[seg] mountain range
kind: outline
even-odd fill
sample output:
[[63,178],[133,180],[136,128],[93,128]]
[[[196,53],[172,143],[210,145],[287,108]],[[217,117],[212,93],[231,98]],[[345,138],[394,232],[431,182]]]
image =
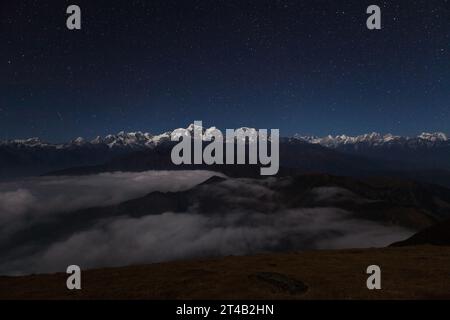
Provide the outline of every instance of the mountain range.
[[355,136],[339,135],[333,136],[329,135],[325,137],[293,135],[296,138],[314,144],[319,144],[327,147],[338,148],[344,145],[368,145],[374,147],[399,146],[399,145],[406,146],[413,148],[424,147],[447,146],[450,144],[450,140],[447,135],[441,132],[431,133],[427,133],[425,132],[415,137],[411,137],[388,134],[383,135],[375,132],[373,133]]
[[[423,133],[416,137],[407,137],[372,133],[354,137],[345,135],[321,137],[295,135],[280,138],[280,173],[298,173],[317,172],[341,175],[363,176],[378,175],[400,176],[450,186],[450,140],[445,133]],[[44,142],[37,138],[4,141],[0,142],[0,178],[11,178],[30,175],[55,174],[83,174],[110,171],[133,171],[167,169],[205,169],[205,166],[174,166],[170,160],[170,151],[174,143],[170,141],[171,130],[157,135],[140,132],[121,133],[99,137],[89,141],[80,137],[66,143],[55,144]],[[257,171],[247,166],[213,166],[208,168],[224,172],[233,176],[252,175]],[[201,128],[206,136],[213,128]],[[187,129],[192,133],[194,128],[192,123]],[[243,130],[254,130],[244,126]]]
[[[62,149],[70,149],[80,147],[104,145],[111,149],[120,148],[129,148],[136,149],[151,148],[170,140],[170,131],[155,135],[147,132],[126,132],[122,131],[116,134],[110,134],[103,137],[99,136],[91,140],[80,137],[64,143],[48,143],[36,137],[26,139],[0,140],[0,147]],[[446,134],[441,132],[429,133],[424,132],[415,137],[401,136],[390,134],[381,134],[373,132],[372,133],[355,136],[341,135],[320,137],[316,136],[303,136],[296,133],[292,138],[300,140],[308,143],[315,144],[331,148],[340,148],[343,146],[355,146],[357,149],[363,145],[374,147],[387,147],[400,146],[413,148],[445,146],[450,146],[450,140]],[[215,126],[208,128],[202,128],[204,134],[208,135],[209,131],[217,129]],[[191,132],[194,130],[194,124],[190,124],[186,129]],[[240,128],[245,131],[257,129],[245,127]]]

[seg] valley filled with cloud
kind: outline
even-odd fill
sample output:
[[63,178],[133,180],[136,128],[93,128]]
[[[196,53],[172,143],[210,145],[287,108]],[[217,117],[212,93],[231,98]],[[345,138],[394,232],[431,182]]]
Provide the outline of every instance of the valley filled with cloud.
[[[62,177],[38,177],[0,184],[0,232],[1,243],[0,274],[22,274],[64,271],[68,265],[76,264],[83,268],[119,266],[175,260],[232,255],[245,255],[265,252],[366,247],[381,247],[410,236],[413,232],[404,226],[392,225],[359,216],[340,205],[345,202],[368,203],[372,201],[341,187],[316,187],[296,195],[290,178],[251,179],[245,178],[232,179],[216,173],[205,171],[149,171],[138,173],[108,173],[86,176]],[[285,197],[297,201],[307,199],[309,204],[286,205]],[[187,203],[178,209],[168,210],[172,202]],[[142,210],[139,203],[146,200],[151,204]],[[105,212],[100,216],[93,216],[92,212]],[[120,205],[131,200],[132,206]]]

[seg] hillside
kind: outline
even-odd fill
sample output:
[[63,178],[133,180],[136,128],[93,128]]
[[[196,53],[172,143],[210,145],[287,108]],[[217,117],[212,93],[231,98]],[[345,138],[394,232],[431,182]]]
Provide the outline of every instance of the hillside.
[[447,221],[440,222],[425,229],[417,233],[411,237],[403,241],[397,242],[391,245],[394,246],[400,246],[423,245],[450,246],[450,220],[445,220]]
[[[312,251],[297,253],[285,253],[186,261],[84,271],[82,275],[82,291],[70,292],[65,288],[66,274],[33,275],[22,277],[0,277],[0,299],[450,299],[450,279],[448,273],[450,269],[450,247],[421,246],[415,247],[329,251]],[[366,288],[366,267],[376,263],[382,268],[382,290],[370,291]]]

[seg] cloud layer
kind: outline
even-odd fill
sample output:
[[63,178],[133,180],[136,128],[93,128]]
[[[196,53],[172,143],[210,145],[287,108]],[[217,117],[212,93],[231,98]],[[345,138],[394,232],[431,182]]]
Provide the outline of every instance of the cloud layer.
[[[332,207],[287,209],[276,202],[275,192],[272,187],[276,180],[231,179],[221,183],[203,186],[200,193],[214,196],[226,210],[201,211],[196,204],[183,213],[168,212],[136,218],[121,216],[97,221],[90,228],[69,234],[62,239],[40,247],[21,246],[7,261],[0,261],[0,273],[14,274],[64,271],[69,264],[77,264],[84,268],[125,265],[225,255],[240,255],[271,251],[313,249],[347,248],[383,246],[409,236],[411,232],[402,228],[392,227],[357,219],[347,211]],[[20,221],[18,211],[32,220],[43,214],[51,214],[56,209],[72,209],[95,205],[106,205],[143,195],[151,191],[170,191],[185,190],[205,180],[213,174],[209,172],[179,172],[115,173],[87,177],[47,178],[17,183],[15,190],[0,186],[0,198],[3,221]],[[334,196],[337,190],[327,190],[314,191],[320,195]],[[338,192],[347,194],[344,189]]]
[[111,205],[142,196],[153,191],[172,192],[186,190],[204,181],[217,173],[205,171],[149,171],[140,173],[130,172],[103,173],[95,175],[78,176],[44,177],[32,178],[3,183],[0,183],[0,230],[5,235],[5,229],[9,227],[17,229],[18,225],[56,213],[67,212],[90,207]]

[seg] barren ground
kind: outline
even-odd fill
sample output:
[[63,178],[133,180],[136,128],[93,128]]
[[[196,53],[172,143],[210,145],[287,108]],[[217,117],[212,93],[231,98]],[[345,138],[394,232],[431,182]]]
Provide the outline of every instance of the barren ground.
[[[419,246],[415,247],[372,249],[364,249],[329,251],[313,251],[294,253],[281,253],[239,257],[235,256],[191,261],[183,261],[137,266],[82,271],[82,291],[68,291],[65,286],[67,275],[63,273],[44,275],[34,275],[19,277],[0,277],[0,299],[450,299],[450,247]],[[379,265],[382,270],[382,290],[369,291],[366,287],[366,267],[373,264]]]

